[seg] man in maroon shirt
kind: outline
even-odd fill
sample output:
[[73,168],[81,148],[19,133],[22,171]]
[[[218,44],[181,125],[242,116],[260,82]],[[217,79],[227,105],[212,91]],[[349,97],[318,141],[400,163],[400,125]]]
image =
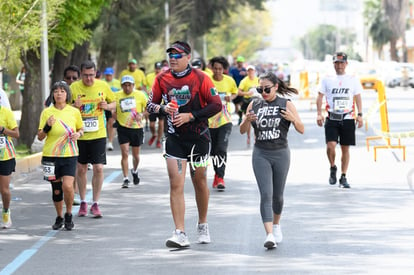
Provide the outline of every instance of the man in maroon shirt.
[[[166,247],[188,247],[190,243],[184,229],[184,215],[185,211],[184,188],[186,165],[188,163],[196,195],[196,200],[199,216],[197,229],[199,243],[210,243],[210,238],[207,221],[207,215],[209,195],[209,190],[207,185],[206,172],[210,150],[210,134],[208,128],[208,118],[221,111],[221,101],[210,78],[200,70],[193,70],[189,64],[191,57],[191,48],[188,43],[176,40],[167,50],[170,65],[170,69],[157,75],[152,88],[152,92],[147,105],[148,113],[161,113],[166,115],[166,132],[165,155],[170,182],[170,204],[175,226],[173,236],[167,240]],[[166,105],[160,105],[163,99]]]

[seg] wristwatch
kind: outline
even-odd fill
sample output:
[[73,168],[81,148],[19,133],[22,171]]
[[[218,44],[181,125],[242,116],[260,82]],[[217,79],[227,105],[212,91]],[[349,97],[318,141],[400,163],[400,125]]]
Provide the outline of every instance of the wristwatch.
[[362,117],[363,115],[363,113],[361,112],[357,114],[358,116]]

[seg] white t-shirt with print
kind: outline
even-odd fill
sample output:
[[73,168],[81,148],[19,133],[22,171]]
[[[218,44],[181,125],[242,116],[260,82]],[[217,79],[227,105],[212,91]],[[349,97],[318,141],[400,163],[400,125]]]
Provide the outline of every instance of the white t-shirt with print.
[[361,84],[358,78],[352,75],[343,75],[329,76],[321,80],[320,93],[324,94],[326,98],[327,103],[326,107],[326,111],[333,113],[340,114],[347,114],[343,119],[352,119],[354,116],[354,103],[353,99],[355,95],[357,95],[361,93],[363,89]]

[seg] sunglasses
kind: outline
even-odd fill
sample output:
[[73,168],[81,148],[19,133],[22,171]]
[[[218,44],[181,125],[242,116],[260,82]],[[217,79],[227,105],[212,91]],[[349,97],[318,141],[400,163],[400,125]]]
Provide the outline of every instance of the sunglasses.
[[261,94],[263,93],[263,91],[268,94],[271,92],[271,88],[275,87],[273,86],[275,85],[268,87],[263,87],[265,88],[261,87],[256,87],[257,92]]
[[68,80],[73,80],[75,81],[79,78],[75,76],[70,77],[70,76],[64,78]]
[[168,55],[170,59],[180,59],[184,56],[186,56],[186,54],[178,53],[169,53]]

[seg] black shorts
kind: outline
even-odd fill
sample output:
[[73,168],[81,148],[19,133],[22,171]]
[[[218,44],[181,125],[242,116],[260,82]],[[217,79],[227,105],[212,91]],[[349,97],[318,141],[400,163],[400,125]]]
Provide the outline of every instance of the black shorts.
[[211,148],[210,142],[204,139],[183,140],[173,135],[167,135],[165,149],[166,150],[165,157],[168,158],[172,158],[186,160],[198,166],[207,166],[210,152]]
[[136,129],[127,128],[120,125],[119,124],[117,128],[118,136],[118,141],[120,145],[128,143],[133,147],[137,147],[141,146],[144,142],[144,132],[142,128]]
[[75,177],[76,169],[77,162],[78,158],[77,156],[73,157],[49,157],[45,156],[43,157],[42,158],[42,163],[46,162],[50,162],[54,163],[55,169],[55,175],[56,179],[62,178],[64,176],[71,176]]
[[240,108],[243,113],[246,113],[247,108],[250,103],[252,100],[252,98],[243,98],[241,108]]
[[149,116],[149,121],[151,122],[155,122],[157,118],[160,120],[164,120],[164,116],[165,117],[163,114],[159,113],[150,113]]
[[13,158],[8,160],[2,161],[0,161],[0,175],[3,176],[7,176],[11,175],[11,173],[15,171],[16,162],[15,158]]
[[96,164],[106,164],[106,138],[99,138],[101,139],[87,140],[78,140],[78,146],[79,150],[78,163],[83,164],[89,164],[87,163]]
[[105,115],[107,120],[110,120],[108,119],[112,118],[112,112],[107,110],[105,110]]
[[242,103],[243,99],[243,96],[237,96],[231,101],[235,104],[237,104]]
[[342,145],[356,145],[355,130],[355,119],[347,119],[340,121],[331,120],[328,118],[326,118],[325,125],[325,135],[326,143],[331,142],[329,141],[334,141]]

